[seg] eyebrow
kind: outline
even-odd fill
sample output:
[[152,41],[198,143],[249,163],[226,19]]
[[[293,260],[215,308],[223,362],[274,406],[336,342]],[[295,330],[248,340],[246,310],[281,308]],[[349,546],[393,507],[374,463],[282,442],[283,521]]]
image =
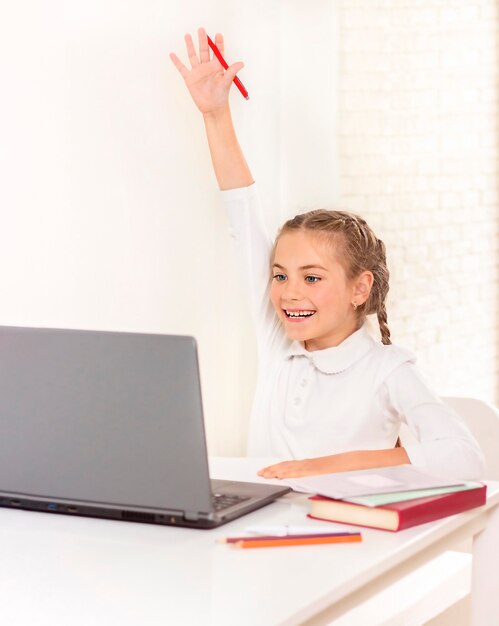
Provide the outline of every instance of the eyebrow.
[[[318,269],[320,269],[324,271],[329,271],[324,267],[319,265],[313,264],[308,265],[302,266],[298,268],[299,270]],[[274,263],[272,267],[279,268],[277,269],[285,270],[285,268],[279,264],[275,263]]]

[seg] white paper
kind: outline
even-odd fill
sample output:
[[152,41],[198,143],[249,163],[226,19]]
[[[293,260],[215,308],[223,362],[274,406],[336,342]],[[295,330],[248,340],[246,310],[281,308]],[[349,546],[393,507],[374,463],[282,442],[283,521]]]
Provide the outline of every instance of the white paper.
[[333,532],[343,531],[346,529],[339,524],[335,525],[330,522],[326,522],[327,525],[317,525],[312,523],[306,526],[253,526],[245,528],[246,533],[257,536],[264,536],[268,535],[275,536],[301,535],[314,534],[329,534]]
[[370,474],[368,475],[356,476],[352,476],[350,479],[353,484],[357,484],[360,486],[364,486],[370,488],[381,488],[388,487],[396,489],[404,485],[401,482],[378,474]]
[[407,465],[363,470],[359,470],[351,472],[343,472],[293,479],[283,479],[282,482],[296,491],[322,495],[327,497],[339,499],[351,497],[439,487],[463,484],[463,481],[446,479],[427,474]]

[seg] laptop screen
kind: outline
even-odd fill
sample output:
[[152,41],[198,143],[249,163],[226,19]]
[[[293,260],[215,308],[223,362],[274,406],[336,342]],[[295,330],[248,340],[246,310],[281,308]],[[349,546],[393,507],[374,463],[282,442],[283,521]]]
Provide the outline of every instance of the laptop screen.
[[209,510],[209,481],[196,347],[194,338],[181,336],[69,330],[0,327],[0,399],[2,410],[0,425],[0,491],[52,498],[122,505],[185,510]]

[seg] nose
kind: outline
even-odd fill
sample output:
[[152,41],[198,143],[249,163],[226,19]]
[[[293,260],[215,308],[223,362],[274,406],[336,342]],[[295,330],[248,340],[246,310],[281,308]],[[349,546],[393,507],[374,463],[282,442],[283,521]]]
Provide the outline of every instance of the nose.
[[292,280],[288,278],[286,282],[283,287],[282,296],[283,299],[291,301],[298,301],[302,299],[302,295],[300,287],[298,281]]

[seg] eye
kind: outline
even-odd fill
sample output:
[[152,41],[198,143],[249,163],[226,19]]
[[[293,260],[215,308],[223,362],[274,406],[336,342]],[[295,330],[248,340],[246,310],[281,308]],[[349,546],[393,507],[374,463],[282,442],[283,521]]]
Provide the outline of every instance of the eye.
[[286,280],[286,275],[282,274],[275,274],[272,278],[278,282],[282,282]]
[[321,279],[321,278],[317,276],[312,276],[310,275],[305,277],[305,282],[306,282],[311,284],[319,282]]

